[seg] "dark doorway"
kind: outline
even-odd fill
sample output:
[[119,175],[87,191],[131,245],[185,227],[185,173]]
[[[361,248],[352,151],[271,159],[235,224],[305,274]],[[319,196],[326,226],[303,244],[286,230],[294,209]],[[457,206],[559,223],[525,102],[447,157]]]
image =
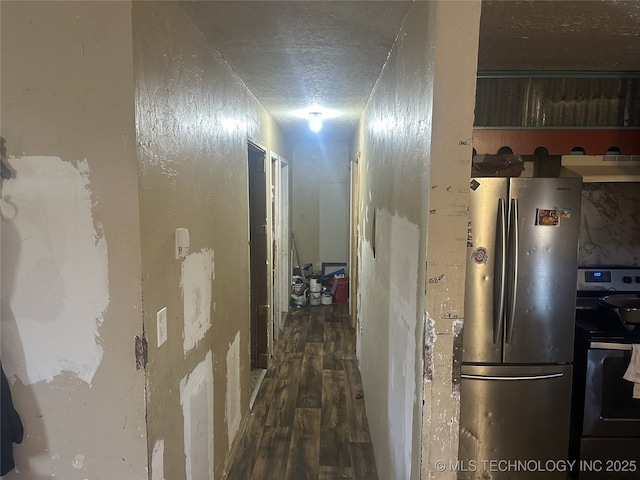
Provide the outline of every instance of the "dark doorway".
[[269,313],[268,290],[268,273],[267,257],[268,253],[267,236],[267,227],[266,152],[249,142],[248,149],[250,240],[250,286],[251,318],[251,361],[252,369],[268,367],[268,323]]

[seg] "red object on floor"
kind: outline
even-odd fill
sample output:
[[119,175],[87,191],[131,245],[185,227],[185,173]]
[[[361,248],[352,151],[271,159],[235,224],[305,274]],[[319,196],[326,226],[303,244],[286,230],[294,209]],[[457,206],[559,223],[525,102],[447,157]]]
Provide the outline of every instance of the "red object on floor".
[[329,285],[333,292],[334,283],[337,281],[337,285],[335,290],[334,299],[333,298],[334,303],[343,303],[348,301],[349,293],[349,278],[341,278],[337,279],[333,278],[329,280]]

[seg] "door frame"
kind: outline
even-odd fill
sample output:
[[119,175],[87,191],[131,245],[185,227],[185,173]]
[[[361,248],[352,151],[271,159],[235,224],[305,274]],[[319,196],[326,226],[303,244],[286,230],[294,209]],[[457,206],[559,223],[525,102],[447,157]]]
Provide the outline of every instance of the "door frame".
[[357,321],[358,275],[358,269],[359,265],[358,258],[359,207],[360,189],[360,161],[361,153],[359,150],[355,155],[350,163],[350,179],[351,183],[350,196],[350,219],[349,272],[350,281],[349,310],[352,328],[356,329]]
[[273,338],[277,340],[287,314],[289,305],[291,269],[290,256],[290,217],[289,213],[290,201],[290,173],[288,161],[271,150],[271,172],[272,176],[271,183],[273,190],[273,216],[272,220],[273,242],[273,297],[272,306]]

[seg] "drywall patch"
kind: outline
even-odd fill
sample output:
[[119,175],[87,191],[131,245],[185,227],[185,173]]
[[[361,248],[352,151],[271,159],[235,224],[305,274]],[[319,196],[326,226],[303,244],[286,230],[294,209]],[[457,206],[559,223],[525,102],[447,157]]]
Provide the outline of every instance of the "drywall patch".
[[430,382],[433,380],[434,366],[434,346],[437,339],[437,335],[435,327],[435,320],[429,316],[428,312],[425,312],[424,323],[424,356],[423,377],[424,381]]
[[359,301],[359,312],[358,353],[364,391],[366,396],[370,430],[376,453],[376,461],[380,478],[391,479],[404,479],[412,477],[412,457],[417,447],[418,431],[416,420],[419,410],[417,390],[420,382],[422,368],[418,365],[422,328],[422,309],[418,310],[418,293],[421,289],[418,281],[419,227],[405,218],[392,214],[386,209],[377,209],[376,214],[376,258],[373,257],[373,245],[364,239],[360,238],[359,276],[362,280]]
[[15,176],[3,182],[2,219],[2,348],[5,372],[12,379],[18,378],[25,384],[51,380],[63,371],[75,373],[83,382],[90,383],[102,359],[103,351],[98,331],[109,303],[107,244],[100,228],[96,229],[93,217],[88,162],[84,160],[74,165],[57,157],[9,157]]
[[151,480],[164,480],[164,469],[163,465],[164,457],[164,439],[160,439],[155,442],[152,452],[151,465]]
[[240,332],[237,332],[233,342],[230,345],[227,354],[227,379],[226,402],[226,413],[229,449],[230,449],[233,441],[239,429],[241,420],[240,399]]
[[214,264],[214,252],[209,249],[205,249],[200,252],[188,255],[182,262],[181,283],[184,308],[184,331],[183,348],[185,354],[197,345],[211,326],[212,283],[215,277]]
[[414,404],[416,400],[416,327],[418,271],[415,260],[419,253],[419,240],[420,236],[418,226],[401,217],[394,215],[389,219],[389,215],[386,211],[380,210],[380,220],[385,227],[383,231],[390,231],[390,250],[384,254],[390,258],[389,267],[390,293],[389,304],[389,331],[394,333],[389,336],[389,390],[388,418],[394,420],[389,422],[389,435],[393,453],[392,464],[395,478],[399,479],[410,478],[412,469],[411,462],[414,415]]
[[82,469],[84,468],[84,464],[85,456],[81,454],[76,454],[73,461],[72,462],[72,467],[76,469]]
[[213,413],[213,375],[212,354],[208,351],[204,360],[195,367],[191,373],[180,381],[180,402],[182,407],[184,422],[184,449],[186,460],[186,470],[187,480],[203,480],[212,478],[213,470]]

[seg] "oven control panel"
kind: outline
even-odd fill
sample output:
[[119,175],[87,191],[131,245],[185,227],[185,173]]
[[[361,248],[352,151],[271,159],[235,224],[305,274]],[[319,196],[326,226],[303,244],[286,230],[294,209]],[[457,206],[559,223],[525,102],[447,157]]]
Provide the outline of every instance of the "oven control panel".
[[640,267],[581,267],[578,269],[577,288],[578,292],[640,292]]

